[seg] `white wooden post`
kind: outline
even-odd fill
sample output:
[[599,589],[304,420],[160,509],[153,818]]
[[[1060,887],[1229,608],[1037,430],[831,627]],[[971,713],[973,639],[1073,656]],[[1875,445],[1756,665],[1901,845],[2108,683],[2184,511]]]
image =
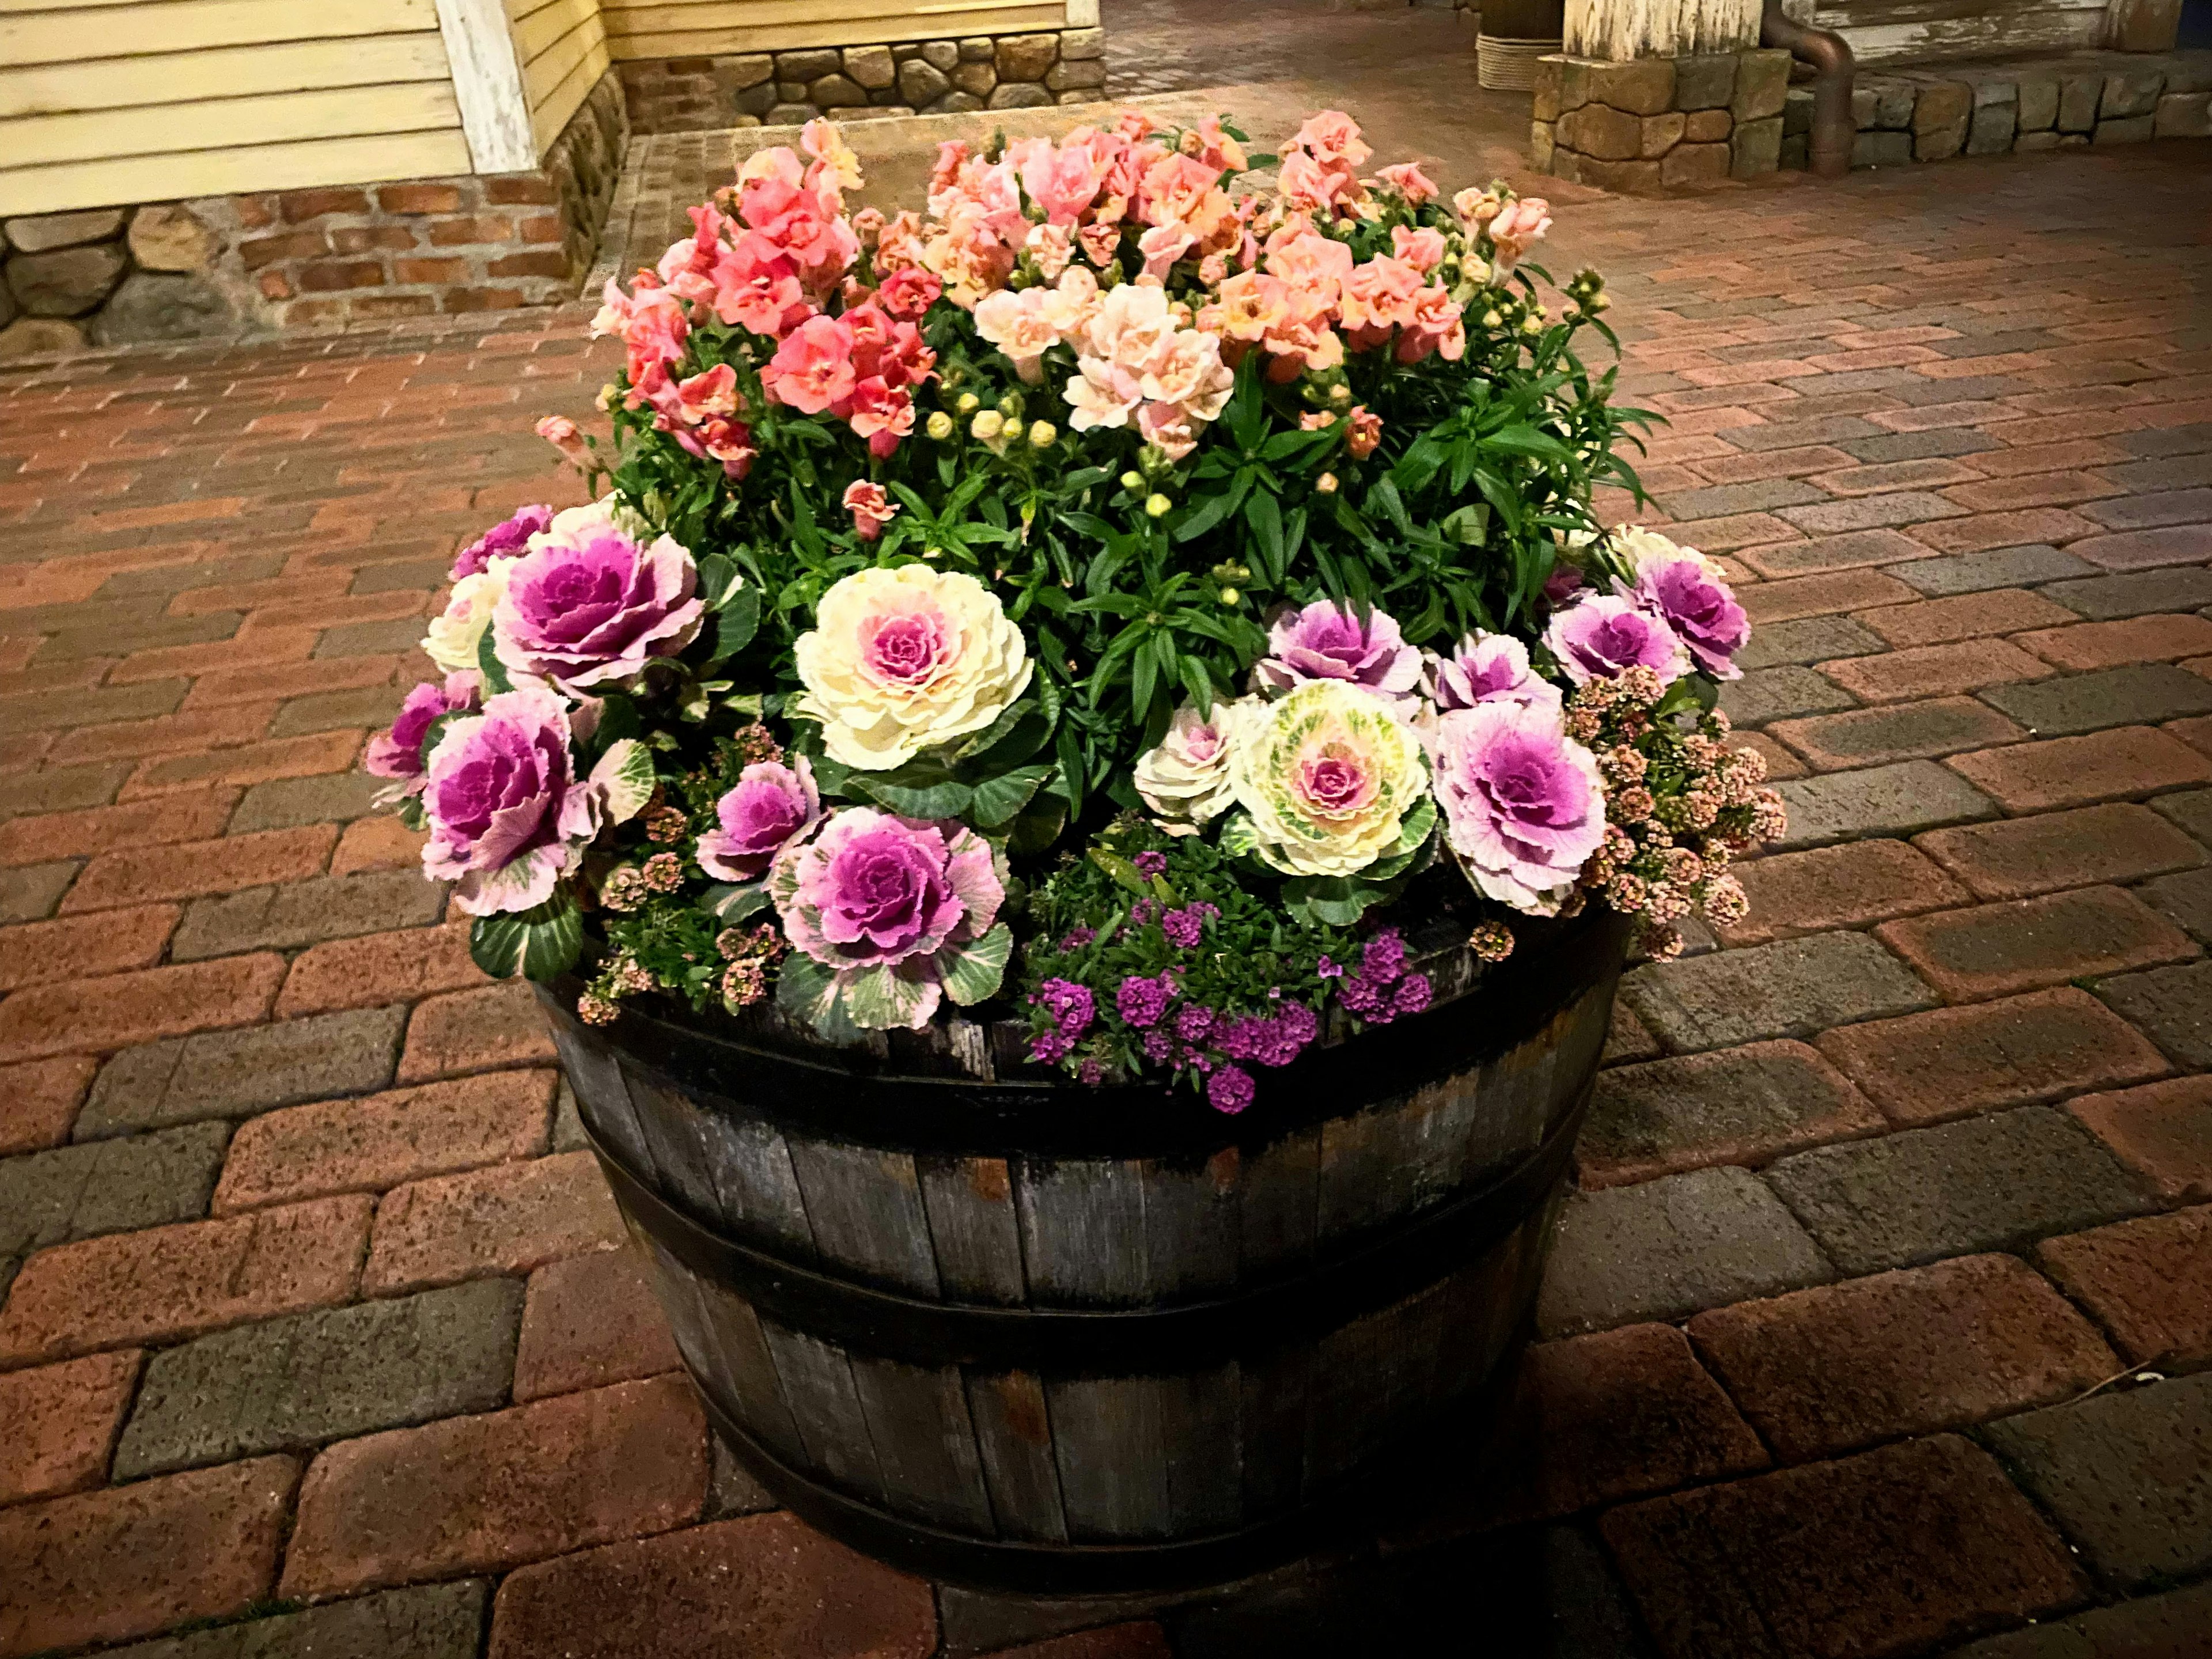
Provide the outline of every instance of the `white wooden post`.
[[1762,0],[1565,0],[1563,50],[1569,55],[1613,61],[1742,51],[1759,46]]
[[479,174],[526,171],[538,164],[527,100],[503,0],[434,0],[462,123],[474,171]]

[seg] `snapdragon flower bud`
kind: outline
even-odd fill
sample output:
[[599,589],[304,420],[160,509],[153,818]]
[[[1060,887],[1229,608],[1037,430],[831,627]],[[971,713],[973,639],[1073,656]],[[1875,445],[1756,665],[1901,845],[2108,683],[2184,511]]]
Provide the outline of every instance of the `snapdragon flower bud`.
[[978,440],[988,442],[1000,437],[1006,424],[1004,416],[995,410],[983,410],[974,416],[970,428],[971,434]]
[[1049,447],[1057,439],[1057,429],[1051,422],[1040,419],[1032,423],[1029,430],[1029,441],[1032,447],[1041,450]]
[[926,433],[931,439],[942,441],[950,437],[954,428],[954,423],[951,415],[942,410],[932,413],[926,423]]
[[1121,474],[1118,481],[1121,488],[1133,492],[1142,488],[1146,481],[1142,474],[1132,469]]
[[1172,509],[1173,502],[1167,495],[1157,492],[1151,495],[1145,502],[1145,511],[1149,517],[1156,520],[1163,517]]
[[955,406],[957,412],[963,415],[972,414],[981,407],[981,400],[975,393],[963,393],[958,399]]

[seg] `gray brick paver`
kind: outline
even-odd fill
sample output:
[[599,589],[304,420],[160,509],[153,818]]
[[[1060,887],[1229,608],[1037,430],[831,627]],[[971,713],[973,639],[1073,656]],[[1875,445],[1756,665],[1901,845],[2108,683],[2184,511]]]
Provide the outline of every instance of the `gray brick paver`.
[[1812,934],[1714,955],[1637,968],[1623,979],[1620,994],[1641,1020],[1677,1053],[1724,1048],[1764,1038],[1811,1036],[1838,1024],[1914,1012],[1935,1006],[1936,999],[1926,986],[1875,940],[1854,932]]
[[1779,1160],[1765,1172],[1769,1182],[1845,1274],[1860,1275],[1987,1250],[2014,1249],[2033,1240],[2135,1215],[2154,1206],[2110,1153],[2059,1106],[2033,1106],[1872,1139],[1814,1149]]
[[316,1443],[460,1413],[495,1409],[507,1401],[525,1290],[517,1279],[486,1279],[402,1298],[282,1318],[216,1334],[159,1354],[151,1361],[115,1455],[115,1477],[128,1479]]
[[242,1117],[279,1106],[341,1095],[368,1093],[387,1085],[392,1078],[408,1012],[404,1006],[322,1015],[240,1030],[163,1041],[121,1052],[104,1066],[74,1127],[74,1139],[83,1141],[144,1128],[214,1118]]
[[491,1595],[488,1581],[467,1580],[385,1591],[348,1601],[107,1650],[102,1659],[477,1659]]
[[0,1160],[0,1253],[20,1255],[37,1249],[105,1234],[196,1219],[205,1216],[228,1141],[228,1126],[205,1122],[118,1140],[68,1146]]
[[1910,836],[1919,831],[1997,817],[1996,803],[1960,775],[1930,760],[1920,759],[1859,770],[1783,781],[1777,786],[1789,811],[1790,824],[1786,836],[1771,850],[1790,851],[1864,837]]

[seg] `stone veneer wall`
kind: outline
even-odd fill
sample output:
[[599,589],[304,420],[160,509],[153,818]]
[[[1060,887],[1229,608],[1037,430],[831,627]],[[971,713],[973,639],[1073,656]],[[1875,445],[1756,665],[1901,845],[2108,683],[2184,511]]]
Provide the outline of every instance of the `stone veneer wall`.
[[[1555,54],[1539,60],[1534,94],[1530,160],[1535,170],[1606,189],[1643,193],[1774,172],[1783,161],[1790,58],[1784,50],[1758,49],[1741,52],[1611,62]],[[1797,165],[1802,166],[1802,133],[1797,133]]]
[[330,328],[441,313],[479,312],[569,298],[588,269],[617,180],[629,131],[621,88],[611,72],[589,94],[538,168],[524,173],[245,194],[13,219],[0,224],[5,258],[0,294],[0,360],[60,355],[89,345],[224,336],[271,328]]
[[1947,64],[1920,70],[1862,70],[1855,82],[1853,167],[1870,167],[1976,155],[2138,142],[2155,137],[2212,137],[2212,51],[2181,51],[2160,53],[2087,52],[2045,59],[1984,64]]
[[1106,96],[1103,28],[1085,27],[1061,31],[699,58],[624,62],[617,65],[635,130],[653,133],[802,123],[819,116],[899,115],[1030,107],[1092,100]]

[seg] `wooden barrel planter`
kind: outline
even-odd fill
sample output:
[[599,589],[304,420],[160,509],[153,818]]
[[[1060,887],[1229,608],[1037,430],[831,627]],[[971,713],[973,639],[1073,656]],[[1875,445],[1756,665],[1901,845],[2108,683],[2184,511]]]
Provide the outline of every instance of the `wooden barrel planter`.
[[583,1118],[719,1433],[770,1492],[812,1524],[867,1553],[925,1575],[1025,1593],[1102,1593],[1220,1582],[1300,1554],[1352,1493],[1407,1451],[1419,1460],[1485,1420],[1525,1337],[1571,1149],[1605,1039],[1626,929],[1595,912],[1527,932],[1508,969],[1485,977],[1463,949],[1466,923],[1440,919],[1410,942],[1437,986],[1432,1008],[1262,1073],[1255,1104],[1228,1118],[1186,1091],[1134,1086],[1084,1089],[1021,1066],[1015,1028],[960,1024],[842,1051],[776,1023],[625,1007],[611,1026],[577,1024],[573,982],[543,993]]

